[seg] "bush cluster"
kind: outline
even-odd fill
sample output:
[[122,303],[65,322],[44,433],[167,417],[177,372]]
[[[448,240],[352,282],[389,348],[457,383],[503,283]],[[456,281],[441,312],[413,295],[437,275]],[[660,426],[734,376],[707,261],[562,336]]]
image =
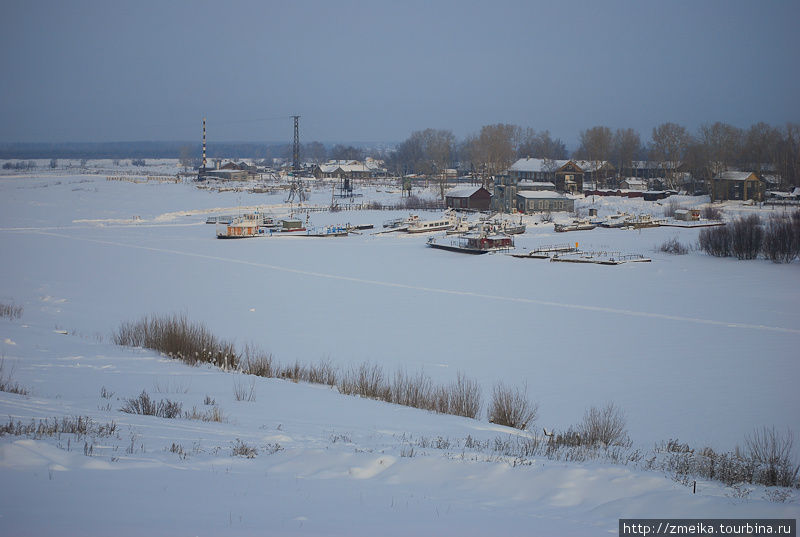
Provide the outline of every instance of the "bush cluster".
[[119,345],[152,349],[192,365],[199,363],[210,363],[225,369],[236,369],[240,359],[232,343],[217,339],[204,324],[189,322],[185,316],[173,314],[164,316],[147,316],[137,321],[123,323],[113,336],[113,341]]
[[372,398],[388,402],[435,412],[473,418],[477,418],[481,409],[481,391],[477,381],[468,378],[459,372],[455,381],[446,385],[435,385],[429,376],[422,372],[410,374],[403,370],[397,371],[393,378],[386,377],[381,367],[375,364],[363,363],[338,376],[336,385],[340,393]]
[[0,303],[0,318],[6,318],[12,320],[16,319],[21,318],[23,311],[23,306],[19,305],[12,304]]
[[700,248],[708,254],[719,257],[727,257],[734,256],[742,260],[758,258],[760,254],[777,263],[789,263],[800,255],[800,210],[790,215],[773,216],[765,226],[757,215],[752,215],[737,219],[725,226],[702,229],[699,238]]
[[662,244],[658,249],[662,252],[677,255],[684,255],[688,253],[689,249],[686,245],[682,244],[677,238],[673,237]]
[[127,398],[120,411],[132,414],[146,415],[172,419],[181,417],[182,413],[182,403],[164,399],[157,402],[153,399],[143,390],[140,395],[134,398]]
[[491,423],[522,429],[526,429],[535,422],[538,414],[538,404],[531,402],[527,396],[527,387],[519,388],[506,387],[503,383],[498,383],[494,387],[488,411],[488,418]]
[[5,357],[0,357],[0,391],[10,393],[14,393],[20,395],[28,395],[28,389],[18,383],[14,378],[14,374],[13,367],[7,370],[5,364]]
[[800,468],[793,459],[793,435],[790,430],[782,433],[772,428],[762,427],[746,437],[744,450],[737,447],[733,452],[718,452],[709,447],[698,450],[690,449],[688,445],[672,440],[656,447],[656,456],[650,464],[672,474],[679,481],[688,482],[689,477],[699,477],[719,481],[729,486],[744,483],[768,486],[793,487],[800,487]]
[[80,436],[88,436],[106,437],[113,436],[117,431],[117,426],[115,422],[100,424],[96,423],[89,416],[65,416],[60,419],[56,418],[35,420],[25,423],[20,420],[15,421],[10,418],[8,422],[0,425],[0,435],[25,436],[35,438],[51,437],[69,434]]

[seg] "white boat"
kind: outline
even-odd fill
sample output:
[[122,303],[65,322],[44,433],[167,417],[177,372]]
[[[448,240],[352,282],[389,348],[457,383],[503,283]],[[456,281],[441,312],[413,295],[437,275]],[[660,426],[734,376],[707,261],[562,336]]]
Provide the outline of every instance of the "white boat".
[[566,232],[573,231],[590,230],[595,229],[596,225],[591,223],[587,220],[576,219],[570,224],[555,224],[553,229],[557,232]]
[[389,220],[383,223],[383,227],[388,231],[403,231],[407,230],[408,226],[414,223],[419,222],[419,217],[413,214],[406,218],[400,218]]
[[456,220],[452,214],[446,211],[444,218],[435,220],[423,221],[419,220],[408,225],[407,233],[422,233],[440,231],[451,229],[455,226]]

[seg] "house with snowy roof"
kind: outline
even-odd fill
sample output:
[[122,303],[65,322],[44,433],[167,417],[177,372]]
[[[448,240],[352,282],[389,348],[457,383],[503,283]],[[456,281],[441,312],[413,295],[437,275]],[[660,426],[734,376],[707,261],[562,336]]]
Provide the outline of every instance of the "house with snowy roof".
[[647,190],[647,184],[645,180],[629,177],[622,180],[619,184],[619,188],[625,190],[639,190],[643,191]]
[[452,189],[445,193],[446,206],[453,209],[488,210],[491,202],[491,194],[487,189],[482,186],[465,186]]
[[574,199],[568,197],[556,191],[522,191],[517,193],[517,202],[516,207],[518,211],[527,213],[540,212],[554,212],[563,211],[570,212],[574,211]]
[[725,171],[717,174],[710,180],[709,191],[711,201],[736,200],[744,200],[763,201],[765,190],[765,183],[754,172],[730,171]]
[[380,166],[380,162],[369,158],[366,162],[361,162],[354,160],[335,160],[314,166],[312,173],[316,179],[332,178],[347,179],[361,179],[377,177],[386,174],[386,170]]

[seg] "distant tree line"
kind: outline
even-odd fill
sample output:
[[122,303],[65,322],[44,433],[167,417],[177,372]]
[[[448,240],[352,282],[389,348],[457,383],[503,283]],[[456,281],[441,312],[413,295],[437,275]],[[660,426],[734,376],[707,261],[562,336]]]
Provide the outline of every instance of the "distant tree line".
[[486,177],[502,172],[518,158],[530,157],[551,160],[571,158],[598,163],[608,161],[619,171],[631,169],[634,162],[647,160],[665,163],[665,179],[670,187],[674,187],[679,164],[699,180],[708,179],[720,171],[735,168],[780,176],[784,186],[800,184],[800,124],[789,123],[779,128],[761,122],[744,129],[720,122],[702,125],[695,134],[681,125],[667,121],[653,129],[649,140],[644,143],[637,130],[626,128],[613,130],[606,126],[595,126],[581,132],[577,149],[570,156],[563,141],[552,137],[548,130],[540,131],[509,124],[488,125],[463,140],[457,140],[451,131],[430,129],[413,132],[387,160],[388,168],[395,173],[435,175],[448,168],[456,168]]
[[[486,179],[505,170],[518,158],[528,157],[552,160],[571,158],[599,163],[608,161],[619,171],[630,169],[634,161],[650,160],[667,164],[664,178],[670,188],[675,186],[678,164],[701,182],[730,167],[779,176],[783,187],[800,184],[800,124],[791,122],[779,128],[760,121],[745,130],[723,122],[704,124],[694,133],[677,123],[665,122],[653,128],[647,141],[633,128],[612,129],[606,126],[595,126],[579,132],[579,145],[571,155],[562,139],[552,137],[548,131],[501,123],[483,126],[479,131],[459,141],[450,130],[430,129],[415,131],[392,151],[341,144],[330,146],[317,141],[302,143],[300,155],[303,162],[320,163],[330,160],[362,160],[368,156],[384,159],[390,172],[398,175],[421,174],[430,176],[443,175],[444,170],[452,168]],[[0,143],[0,159],[116,159],[179,158],[185,167],[197,167],[201,157],[201,144],[181,142],[110,142],[106,143]],[[253,159],[269,165],[276,159],[291,160],[292,146],[288,143],[214,142],[207,145],[207,158]]]

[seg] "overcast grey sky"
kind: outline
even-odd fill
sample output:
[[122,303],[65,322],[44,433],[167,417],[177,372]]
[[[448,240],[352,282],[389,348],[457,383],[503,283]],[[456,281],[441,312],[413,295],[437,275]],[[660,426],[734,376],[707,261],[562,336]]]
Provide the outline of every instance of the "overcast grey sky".
[[429,128],[451,129],[459,138],[478,131],[482,125],[503,122],[544,129],[572,144],[582,129],[598,125],[636,128],[646,141],[655,125],[665,121],[679,122],[694,131],[700,124],[720,120],[744,127],[761,120],[775,125],[800,120],[800,1],[774,1],[474,1],[178,1],[5,1],[0,20],[0,141],[71,141],[200,140],[202,116],[208,117],[209,140],[280,141],[291,138],[290,114],[300,114],[303,141],[402,141],[413,131]]

